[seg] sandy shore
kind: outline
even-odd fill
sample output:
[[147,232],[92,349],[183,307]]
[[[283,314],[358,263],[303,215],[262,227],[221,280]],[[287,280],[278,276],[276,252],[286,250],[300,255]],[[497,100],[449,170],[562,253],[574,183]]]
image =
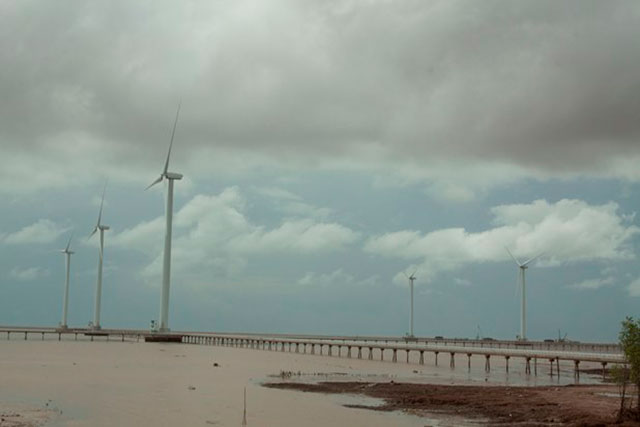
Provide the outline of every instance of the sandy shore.
[[[478,411],[459,412],[428,408],[407,406],[413,387],[434,384],[440,386],[464,384],[478,386],[478,390],[486,390],[485,385],[502,386],[558,386],[574,382],[571,365],[563,366],[561,377],[550,377],[542,364],[539,376],[525,376],[523,366],[513,359],[508,374],[498,358],[492,365],[492,373],[484,373],[484,358],[474,359],[470,372],[466,368],[466,359],[461,359],[457,369],[435,365],[431,359],[424,365],[374,361],[270,351],[200,345],[107,341],[0,340],[0,407],[20,416],[3,421],[2,427],[39,425],[45,418],[50,427],[91,426],[156,426],[241,425],[243,388],[247,388],[249,426],[286,426],[303,425],[311,427],[328,425],[373,426],[475,425],[475,419],[497,415]],[[408,397],[402,402],[389,401],[382,391],[377,395],[355,391],[324,394],[263,387],[262,383],[294,381],[298,383],[381,383],[380,390],[390,383],[407,383]],[[295,378],[282,380],[278,374],[282,372],[296,372]],[[365,409],[379,404],[387,405],[384,411]],[[584,375],[583,383],[597,381]],[[515,390],[536,390],[530,387],[519,387]],[[475,406],[489,403],[476,401]],[[18,417],[23,424],[14,424]]]

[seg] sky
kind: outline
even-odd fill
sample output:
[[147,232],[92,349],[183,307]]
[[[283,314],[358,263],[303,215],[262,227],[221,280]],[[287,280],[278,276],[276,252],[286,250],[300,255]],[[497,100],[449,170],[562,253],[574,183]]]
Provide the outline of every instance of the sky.
[[173,330],[188,330],[373,335],[403,335],[409,331],[409,287],[405,275],[415,271],[415,334],[514,339],[519,332],[521,290],[517,283],[518,267],[505,248],[521,261],[540,255],[527,269],[527,336],[532,339],[566,337],[584,341],[615,341],[624,316],[640,316],[640,220],[635,216],[640,200],[640,4],[635,1],[455,1],[333,0],[86,2],[0,2],[0,198],[0,325],[57,325],[61,319],[65,260],[60,252],[73,234],[68,324],[83,327],[92,319],[98,254],[97,238],[87,238],[96,224],[103,186],[107,183],[103,219],[106,225],[102,309],[102,327],[147,328],[159,315],[164,225],[164,185],[143,190],[162,172],[178,103],[181,107],[169,169],[185,176],[175,184],[170,325]]

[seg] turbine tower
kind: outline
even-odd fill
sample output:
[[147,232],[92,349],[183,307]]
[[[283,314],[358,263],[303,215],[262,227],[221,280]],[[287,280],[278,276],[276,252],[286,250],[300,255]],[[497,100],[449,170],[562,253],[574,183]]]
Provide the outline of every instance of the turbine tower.
[[169,312],[170,274],[171,262],[172,214],[173,216],[173,194],[174,180],[178,180],[182,179],[183,175],[178,173],[169,172],[168,170],[171,151],[180,110],[180,103],[178,106],[171,136],[170,144],[163,171],[160,176],[144,190],[148,189],[166,178],[168,182],[168,186],[165,215],[166,215],[166,223],[164,247],[162,288],[160,313],[159,332],[166,332],[170,331],[168,322]]
[[410,337],[414,337],[414,280],[416,279],[415,274],[417,270],[412,273],[412,274],[408,276],[403,272],[405,276],[410,282]]
[[519,277],[518,284],[521,284],[521,312],[520,331],[519,340],[526,340],[526,289],[525,272],[531,262],[536,259],[542,255],[542,253],[522,263],[515,257],[507,247],[505,248],[513,260],[515,261],[519,268]]
[[102,224],[101,219],[103,210],[104,198],[106,190],[106,182],[103,189],[103,190],[99,214],[97,222],[90,236],[90,239],[98,230],[100,233],[100,243],[98,265],[98,271],[96,287],[95,300],[94,312],[93,329],[101,329],[100,320],[101,299],[102,285],[103,262],[104,242],[104,231],[109,230],[109,226]]
[[62,320],[60,326],[61,329],[68,329],[67,321],[68,303],[69,288],[70,268],[70,261],[71,255],[75,253],[70,250],[70,245],[73,235],[69,239],[68,243],[65,249],[60,250],[60,252],[66,255],[66,273],[64,293],[63,306]]

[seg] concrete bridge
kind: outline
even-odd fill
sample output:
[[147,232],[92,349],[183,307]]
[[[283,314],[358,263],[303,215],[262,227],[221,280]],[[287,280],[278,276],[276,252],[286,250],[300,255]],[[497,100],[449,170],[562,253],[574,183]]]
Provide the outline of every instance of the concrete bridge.
[[421,365],[425,364],[425,354],[433,357],[434,365],[438,365],[440,355],[449,357],[449,367],[455,368],[456,356],[467,356],[467,368],[471,370],[471,357],[484,357],[486,372],[491,372],[491,358],[504,358],[505,368],[509,372],[509,362],[512,358],[524,361],[525,375],[538,375],[538,362],[548,362],[550,375],[560,374],[560,361],[570,361],[574,367],[574,375],[578,380],[580,373],[580,362],[600,364],[604,378],[607,365],[626,363],[618,345],[611,344],[585,343],[498,341],[434,338],[422,338],[410,339],[394,337],[320,336],[308,335],[208,333],[204,332],[172,332],[168,334],[158,334],[143,330],[113,329],[94,330],[85,328],[64,329],[31,327],[0,327],[0,335],[6,334],[6,339],[28,339],[29,335],[45,339],[45,335],[57,337],[59,341],[64,336],[89,337],[91,341],[95,339],[146,339],[164,337],[176,342],[189,344],[214,345],[328,356],[398,362],[398,354],[404,355],[407,363],[412,363],[410,355]]

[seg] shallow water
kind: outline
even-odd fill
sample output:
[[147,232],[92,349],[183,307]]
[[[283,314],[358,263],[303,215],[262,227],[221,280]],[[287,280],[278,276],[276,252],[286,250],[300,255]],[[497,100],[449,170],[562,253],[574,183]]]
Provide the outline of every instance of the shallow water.
[[449,368],[449,359],[441,357],[440,366],[434,366],[433,360],[427,359],[425,365],[400,361],[396,363],[248,349],[184,344],[147,344],[142,342],[68,341],[47,340],[43,341],[0,340],[0,402],[29,404],[41,408],[47,403],[63,412],[48,425],[57,426],[100,426],[239,425],[242,419],[242,389],[247,386],[248,424],[263,426],[305,425],[313,427],[330,425],[373,426],[379,425],[410,426],[472,424],[462,419],[454,421],[444,415],[428,414],[427,419],[400,412],[390,413],[344,407],[346,397],[263,388],[260,382],[278,380],[270,376],[289,371],[297,373],[286,381],[403,381],[447,384],[452,383],[536,385],[573,383],[573,369],[562,369],[560,379],[548,376],[548,367],[539,366],[539,375],[527,377],[523,373],[523,364],[514,359],[510,360],[510,374],[505,373],[504,362],[496,358],[490,374],[484,373],[484,358],[472,359],[471,371],[467,372],[466,356],[458,358],[455,369]]

